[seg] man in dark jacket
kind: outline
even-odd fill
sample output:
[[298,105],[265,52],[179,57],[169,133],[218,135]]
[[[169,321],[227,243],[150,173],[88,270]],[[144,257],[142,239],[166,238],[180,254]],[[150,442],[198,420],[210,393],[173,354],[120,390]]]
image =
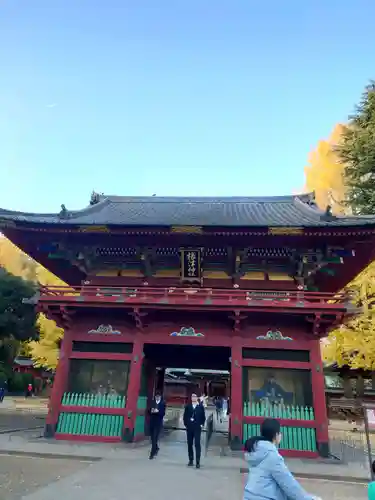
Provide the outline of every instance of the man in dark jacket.
[[162,398],[160,393],[156,393],[151,405],[150,411],[150,430],[151,444],[150,459],[153,459],[157,454],[159,450],[158,441],[160,433],[163,423],[163,419],[165,415],[166,407],[164,400]]
[[196,468],[200,469],[201,447],[201,432],[206,420],[204,406],[200,404],[196,394],[192,394],[190,403],[185,407],[183,420],[187,433],[187,440],[189,460],[188,466],[191,467],[194,463],[194,458],[193,443],[195,447],[196,459]]

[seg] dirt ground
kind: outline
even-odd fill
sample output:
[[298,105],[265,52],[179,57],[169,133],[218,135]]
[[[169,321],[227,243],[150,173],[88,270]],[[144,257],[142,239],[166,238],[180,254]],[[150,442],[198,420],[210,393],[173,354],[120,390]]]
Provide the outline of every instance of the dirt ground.
[[68,459],[35,458],[19,456],[5,455],[0,455],[0,500],[20,500],[23,496],[38,490],[40,488],[89,466],[89,462],[84,462]]

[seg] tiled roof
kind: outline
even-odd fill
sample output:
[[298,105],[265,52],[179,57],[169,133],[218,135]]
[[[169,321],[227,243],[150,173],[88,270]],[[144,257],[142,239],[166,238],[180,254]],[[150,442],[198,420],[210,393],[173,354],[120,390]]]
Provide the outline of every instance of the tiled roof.
[[2,221],[15,221],[39,224],[88,225],[154,226],[179,226],[254,227],[322,227],[375,225],[375,216],[326,217],[324,212],[318,209],[312,201],[312,195],[301,195],[297,196],[267,197],[135,197],[101,196],[98,203],[94,205],[79,211],[70,211],[59,214],[37,214],[8,211],[0,209],[0,228]]

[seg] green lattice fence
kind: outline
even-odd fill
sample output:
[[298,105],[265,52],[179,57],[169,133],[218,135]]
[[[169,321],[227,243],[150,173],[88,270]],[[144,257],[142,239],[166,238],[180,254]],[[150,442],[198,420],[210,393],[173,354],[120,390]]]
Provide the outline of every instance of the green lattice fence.
[[267,405],[259,403],[253,403],[246,402],[244,405],[244,416],[257,416],[275,418],[283,419],[306,420],[314,420],[314,411],[312,407],[303,406],[299,406],[285,405],[275,406]]
[[[62,411],[59,416],[57,427],[57,432],[63,434],[95,436],[112,437],[121,437],[124,420],[124,417],[120,415],[96,414],[76,412],[70,412]],[[124,396],[112,395],[95,395],[87,393],[67,393],[63,394],[62,403],[64,411],[64,406],[75,406],[82,407],[109,408],[125,408],[126,400]]]
[[[274,407],[267,405],[262,405],[258,403],[244,403],[244,417],[266,417],[284,419],[291,419],[305,421],[309,421],[314,420],[314,413],[313,408],[309,407],[293,406]],[[316,437],[316,433],[315,428],[305,427],[281,426],[282,440],[280,445],[280,449],[289,450],[308,451],[317,452]],[[260,435],[260,425],[244,423],[243,428],[243,442],[253,436]]]
[[145,421],[146,417],[147,401],[147,396],[139,396],[137,402],[137,410],[144,410],[145,413],[142,415],[137,415],[136,417],[134,431],[134,436],[141,435],[145,434]]
[[63,396],[62,401],[62,405],[71,406],[80,406],[110,408],[124,408],[126,403],[126,398],[122,396],[106,394],[102,395],[97,395],[81,393],[70,393],[66,392]]
[[57,432],[62,434],[81,435],[111,437],[121,437],[124,419],[124,417],[122,416],[99,414],[74,413],[60,412],[57,428]]

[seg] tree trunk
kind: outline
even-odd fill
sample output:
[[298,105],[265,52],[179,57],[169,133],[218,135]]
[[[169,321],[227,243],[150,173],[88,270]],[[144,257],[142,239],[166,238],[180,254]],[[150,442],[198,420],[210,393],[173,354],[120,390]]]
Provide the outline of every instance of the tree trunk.
[[353,398],[353,393],[350,379],[349,375],[344,375],[343,377],[343,381],[344,397],[351,399]]
[[362,375],[360,373],[358,376],[357,374],[356,385],[356,391],[357,397],[362,398],[363,398],[364,394],[364,387],[365,389],[364,383],[364,379]]

